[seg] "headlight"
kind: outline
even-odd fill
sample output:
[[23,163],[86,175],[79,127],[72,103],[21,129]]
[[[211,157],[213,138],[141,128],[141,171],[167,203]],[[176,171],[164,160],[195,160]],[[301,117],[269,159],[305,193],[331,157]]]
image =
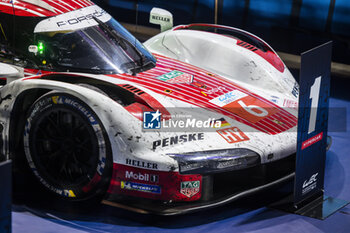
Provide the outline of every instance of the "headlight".
[[209,151],[195,152],[176,154],[167,154],[177,160],[181,174],[198,174],[215,173],[229,171],[238,170],[254,166],[260,164],[260,156],[255,152],[251,150],[243,148],[235,148],[237,149],[215,150]]

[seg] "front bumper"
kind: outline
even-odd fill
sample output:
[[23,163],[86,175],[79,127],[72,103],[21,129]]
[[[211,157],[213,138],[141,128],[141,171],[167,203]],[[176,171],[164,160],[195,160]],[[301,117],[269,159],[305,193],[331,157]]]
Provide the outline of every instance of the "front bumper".
[[[173,200],[179,190],[178,181],[170,179],[168,184],[159,185],[164,190],[164,185],[169,188],[175,188],[170,184],[175,182],[177,187],[172,191],[173,199],[161,199],[160,192],[157,197],[154,192],[150,197],[151,199],[129,195],[131,190],[127,190],[127,193],[119,192],[112,192],[110,188],[108,197],[102,202],[105,204],[130,210],[136,212],[146,214],[171,215],[184,214],[214,207],[221,206],[252,194],[278,186],[291,181],[294,177],[295,161],[295,154],[271,163],[265,164],[242,170],[212,174],[200,175],[201,179],[201,190],[194,199]],[[188,181],[192,179],[187,177]],[[154,196],[158,198],[151,198]]]

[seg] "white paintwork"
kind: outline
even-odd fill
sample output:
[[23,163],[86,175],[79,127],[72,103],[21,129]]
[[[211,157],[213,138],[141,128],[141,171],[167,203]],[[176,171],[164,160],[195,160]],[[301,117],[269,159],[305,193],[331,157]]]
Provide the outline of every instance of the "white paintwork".
[[11,82],[15,80],[23,77],[23,69],[21,68],[15,68],[15,67],[8,64],[0,63],[0,77],[5,78],[7,78],[7,83]]
[[0,64],[0,76],[9,76],[9,75],[13,76],[19,73],[19,71],[12,66],[7,64],[1,63]]
[[90,6],[55,16],[43,20],[37,24],[34,30],[34,33],[46,32],[63,31],[71,31],[98,25],[98,23],[91,17],[94,16],[103,22],[109,21],[112,17],[107,12],[96,5]]
[[296,96],[292,95],[292,91],[295,83],[295,80],[287,68],[281,73],[268,62],[260,56],[249,50],[237,45],[237,40],[231,37],[221,35],[207,32],[190,30],[172,30],[156,35],[143,44],[152,52],[179,60],[202,68],[229,79],[253,92],[271,100],[271,96],[276,96],[281,99],[280,106],[283,107],[283,102],[284,98],[297,102],[298,100]]
[[[126,165],[126,159],[157,163],[160,171],[178,171],[178,164],[167,154],[175,153],[236,148],[247,148],[259,153],[262,163],[271,162],[295,153],[296,147],[296,127],[292,128],[285,132],[275,135],[269,135],[258,131],[244,124],[227,117],[225,118],[231,126],[239,127],[251,140],[237,143],[229,144],[215,131],[211,132],[204,132],[204,140],[182,143],[175,145],[153,149],[153,141],[183,134],[193,133],[191,129],[186,129],[182,132],[143,132],[142,127],[142,122],[133,116],[123,107],[116,102],[102,94],[82,86],[53,81],[36,79],[20,79],[3,87],[0,91],[1,98],[11,94],[11,98],[4,99],[0,104],[0,123],[4,126],[3,140],[5,145],[2,150],[3,154],[9,156],[8,145],[8,140],[11,111],[18,95],[27,90],[40,87],[46,89],[62,91],[73,95],[85,102],[97,115],[104,125],[111,144],[114,162]],[[170,31],[157,35],[144,44],[152,51],[196,65],[231,80],[266,98],[273,96],[283,99],[289,99],[297,101],[295,97],[290,94],[294,81],[287,68],[283,74],[279,72],[267,62],[259,56],[250,51],[235,45],[235,39],[208,33],[191,31]],[[171,114],[191,114],[190,109],[198,107],[152,91],[135,83],[104,75],[82,74],[75,74],[116,84],[130,84],[146,92],[155,98],[165,107],[178,107],[169,109]],[[209,118],[219,119],[223,115],[201,108],[196,117],[205,120]],[[289,110],[293,115],[297,116],[296,110]],[[40,30],[51,30],[43,25]],[[268,159],[268,155],[274,153],[273,159]],[[259,77],[258,81],[253,77]]]
[[[137,119],[116,102],[101,94],[85,87],[53,81],[43,80],[24,80],[22,79],[5,86],[0,91],[1,96],[5,96],[11,94],[13,98],[4,101],[0,104],[0,108],[6,113],[0,116],[0,122],[5,122],[4,129],[6,133],[2,135],[8,135],[9,125],[9,116],[15,100],[18,95],[26,90],[38,87],[67,92],[77,97],[89,105],[98,116],[103,123],[111,143],[114,163],[126,164],[126,158],[133,159],[140,161],[158,163],[158,170],[167,171],[171,170],[178,171],[178,164],[167,154],[175,153],[210,150],[234,148],[248,148],[260,154],[262,163],[271,162],[289,155],[295,152],[296,138],[296,127],[277,135],[268,135],[262,132],[258,132],[252,128],[229,118],[224,118],[233,126],[240,128],[251,140],[238,143],[228,144],[216,131],[204,133],[204,140],[184,143],[161,148],[153,149],[153,141],[183,134],[192,133],[193,129],[185,129],[184,132],[146,132],[142,131],[142,121]],[[155,97],[163,106],[180,106],[188,109],[197,107],[190,104],[164,96],[155,93],[145,88],[133,83],[131,84],[135,86]],[[109,76],[85,74],[84,76],[102,80],[117,84],[129,83]],[[219,114],[203,109],[196,117],[208,120],[208,117],[217,119],[223,117]],[[189,112],[185,112],[172,108],[170,114],[189,114]],[[274,153],[274,159],[267,160],[267,155]],[[2,153],[8,154],[5,146]]]

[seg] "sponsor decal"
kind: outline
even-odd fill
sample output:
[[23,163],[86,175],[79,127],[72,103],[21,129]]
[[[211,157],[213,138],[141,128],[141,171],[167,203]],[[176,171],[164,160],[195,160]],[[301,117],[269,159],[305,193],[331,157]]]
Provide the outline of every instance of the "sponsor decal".
[[129,159],[127,157],[126,161],[126,165],[131,165],[137,167],[145,168],[150,169],[158,169],[158,164],[154,163],[141,161],[137,160]]
[[286,99],[284,99],[283,106],[284,107],[293,108],[297,108],[298,106],[298,102],[292,100]]
[[139,181],[146,181],[156,183],[160,182],[159,181],[159,177],[158,175],[136,172],[130,171],[126,171],[125,174],[125,178],[128,179],[133,179]]
[[281,126],[285,124],[284,123],[276,119],[274,119],[273,122]]
[[248,96],[248,95],[238,90],[233,90],[233,91],[226,93],[209,101],[210,102],[220,107],[224,107],[224,106],[236,101],[243,98],[244,97]]
[[36,26],[33,33],[46,32],[55,31],[76,30],[92,26],[95,26],[99,24],[92,18],[95,17],[104,22],[110,21],[111,17],[107,12],[96,5],[94,5],[72,11],[42,20]]
[[214,94],[218,92],[224,92],[226,88],[224,87],[218,86],[220,87],[213,88],[209,90],[206,91],[206,94],[210,94],[208,95]]
[[121,189],[123,189],[137,191],[145,192],[150,193],[161,194],[161,187],[156,185],[143,184],[139,183],[129,182],[125,181],[121,181]]
[[192,85],[192,86],[204,89],[208,88],[207,87],[203,82],[199,81],[194,81],[191,83],[189,84]]
[[226,161],[222,161],[221,163],[221,161],[218,163],[217,168],[223,169],[226,168],[235,166],[240,163],[239,161],[235,160],[230,160]]
[[157,20],[165,22],[170,22],[170,18],[166,17],[164,17],[156,15],[153,15],[151,16],[153,20]]
[[319,173],[316,173],[312,175],[309,180],[305,180],[303,183],[302,190],[302,195],[303,195],[309,192],[315,188],[316,188],[317,184],[317,178],[316,178],[318,174]]
[[323,132],[322,132],[318,134],[311,138],[310,138],[302,143],[302,147],[301,149],[303,150],[308,147],[322,140],[323,136]]
[[39,50],[38,51],[38,46],[34,45],[30,45],[28,48],[28,50],[30,53],[34,53],[37,54]]
[[206,74],[212,77],[216,77],[217,75],[212,73],[208,73]]
[[[219,128],[229,126],[231,125],[223,118],[219,118],[221,119],[214,120],[214,128]],[[217,122],[220,122],[220,127],[216,127],[217,124],[218,126]]]
[[276,104],[278,104],[280,99],[279,97],[275,96],[271,96],[271,100],[270,98],[271,102],[272,102]]
[[82,15],[78,17],[75,17],[69,18],[66,20],[56,22],[57,26],[60,27],[68,25],[73,25],[81,23],[84,21],[92,20],[93,18],[94,17],[99,18],[103,16],[105,14],[107,14],[107,12],[101,9],[100,10],[96,10],[92,13],[86,15]]
[[230,112],[231,112],[247,120],[252,123],[256,123],[280,111],[278,108],[273,108],[271,104],[269,104],[252,96],[246,95],[246,96],[239,99],[240,95],[237,99],[235,97],[235,101],[223,106],[223,108]]
[[297,98],[299,94],[299,86],[297,82],[295,82],[293,88],[292,92],[293,96],[295,96]]
[[181,182],[180,193],[190,198],[196,194],[200,191],[200,181],[187,181],[185,182]]
[[199,141],[204,140],[204,133],[194,133],[192,134],[187,134],[165,138],[161,140],[154,141],[153,144],[152,148],[155,149],[161,146],[161,147],[165,147],[173,145],[178,145],[176,144],[182,143],[194,141]]
[[228,143],[233,144],[231,143],[236,143],[250,140],[249,137],[244,134],[239,128],[235,127],[225,129],[217,130],[217,133],[225,139]]
[[160,129],[161,127],[161,114],[158,109],[156,112],[144,112],[143,115],[143,128],[146,129]]
[[189,84],[193,82],[193,75],[188,74],[180,71],[174,70],[170,72],[157,77],[156,78],[156,79],[170,83],[174,84],[178,84],[189,83]]

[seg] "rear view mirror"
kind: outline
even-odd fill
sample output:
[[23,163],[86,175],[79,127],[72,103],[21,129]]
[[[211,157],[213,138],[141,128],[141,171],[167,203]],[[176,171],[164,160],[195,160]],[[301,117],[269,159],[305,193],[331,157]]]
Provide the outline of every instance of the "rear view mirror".
[[171,29],[173,26],[173,16],[169,11],[159,8],[153,8],[150,13],[150,23],[160,25],[161,29],[161,32]]

